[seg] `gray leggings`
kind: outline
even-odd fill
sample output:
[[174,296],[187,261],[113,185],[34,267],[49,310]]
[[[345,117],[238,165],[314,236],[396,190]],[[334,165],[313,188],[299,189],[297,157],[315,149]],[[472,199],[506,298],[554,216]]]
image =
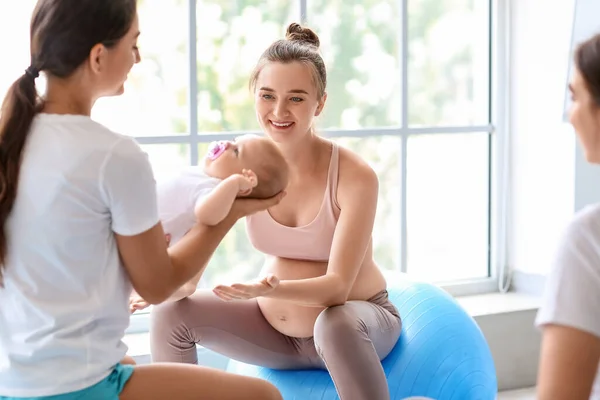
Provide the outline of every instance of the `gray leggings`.
[[223,302],[207,290],[200,290],[188,298],[177,302],[164,303],[152,310],[150,337],[153,362],[170,362],[197,363],[196,344],[243,362],[278,369],[300,369],[313,368],[328,369],[341,400],[389,400],[388,386],[380,360],[389,354],[399,338],[402,324],[398,311],[389,301],[387,291],[382,291],[366,301],[349,301],[344,305],[327,308],[318,316],[314,328],[314,337],[298,338],[286,336],[273,328],[262,315],[256,300]]

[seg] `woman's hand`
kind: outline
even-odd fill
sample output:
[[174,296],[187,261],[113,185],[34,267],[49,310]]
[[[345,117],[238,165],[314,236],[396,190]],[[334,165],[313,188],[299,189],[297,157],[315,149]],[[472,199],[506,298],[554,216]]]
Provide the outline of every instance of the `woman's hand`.
[[265,199],[243,198],[236,199],[233,205],[230,213],[234,215],[237,219],[242,218],[255,213],[261,211],[265,210],[278,204],[283,198],[286,194],[284,190],[271,198]]
[[273,275],[270,274],[258,281],[253,281],[246,283],[238,283],[230,285],[218,285],[213,290],[216,296],[225,301],[236,300],[246,300],[267,295],[273,291],[279,284],[279,279]]

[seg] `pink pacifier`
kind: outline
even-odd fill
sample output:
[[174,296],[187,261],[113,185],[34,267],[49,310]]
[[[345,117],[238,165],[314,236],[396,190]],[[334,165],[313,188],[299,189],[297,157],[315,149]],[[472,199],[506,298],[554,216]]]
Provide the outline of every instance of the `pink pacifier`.
[[212,142],[209,147],[208,152],[206,156],[208,158],[211,160],[215,160],[216,159],[227,150],[227,143],[224,141],[219,141],[217,142]]

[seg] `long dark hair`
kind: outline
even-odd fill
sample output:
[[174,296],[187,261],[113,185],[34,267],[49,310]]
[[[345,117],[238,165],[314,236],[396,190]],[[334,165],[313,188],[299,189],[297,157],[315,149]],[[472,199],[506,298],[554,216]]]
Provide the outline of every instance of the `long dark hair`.
[[31,44],[30,48],[31,62],[24,74],[12,84],[3,102],[0,117],[0,285],[2,281],[2,270],[5,266],[7,255],[7,243],[6,222],[11,212],[16,198],[22,152],[35,114],[41,110],[44,101],[37,96],[35,80],[41,71],[53,77],[67,78],[85,62],[94,46],[101,43],[108,47],[116,45],[129,30],[137,13],[136,0],[39,0],[35,7],[31,20],[30,33]]
[[600,33],[579,44],[575,52],[574,61],[577,69],[583,78],[596,106],[600,106]]

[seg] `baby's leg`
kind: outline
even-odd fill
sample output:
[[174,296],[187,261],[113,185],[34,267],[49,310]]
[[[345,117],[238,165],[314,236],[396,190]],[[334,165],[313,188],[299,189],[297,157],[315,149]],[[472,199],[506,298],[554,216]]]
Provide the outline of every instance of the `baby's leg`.
[[273,328],[263,316],[255,299],[243,301],[222,301],[209,290],[199,290],[191,296],[178,302],[163,303],[152,310],[150,337],[153,362],[177,362],[197,364],[196,343],[233,359],[251,364],[280,369],[304,368],[312,365],[309,356],[301,354],[296,339],[284,335]]

